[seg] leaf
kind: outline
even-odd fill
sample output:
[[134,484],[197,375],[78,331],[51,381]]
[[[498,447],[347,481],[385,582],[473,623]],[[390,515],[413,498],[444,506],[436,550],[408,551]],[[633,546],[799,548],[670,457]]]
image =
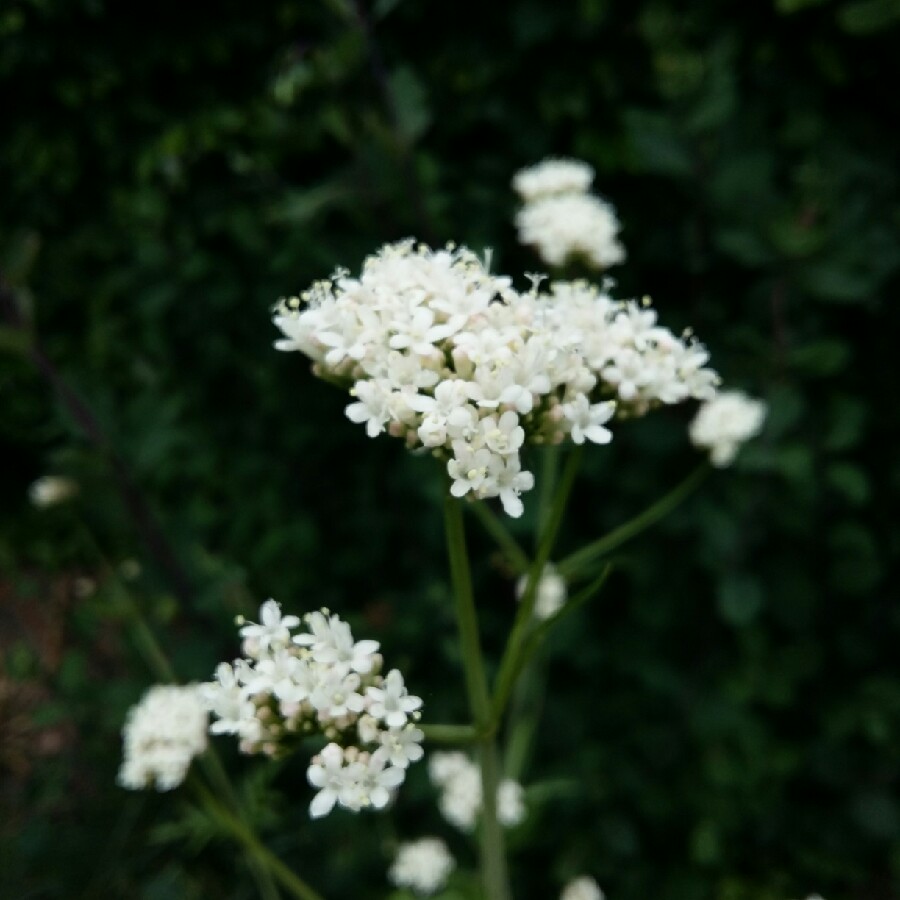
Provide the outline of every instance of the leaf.
[[845,369],[851,357],[850,347],[843,341],[836,339],[824,339],[793,349],[789,355],[789,359],[791,364],[805,373],[813,376],[824,377],[836,375]]
[[870,487],[868,477],[862,469],[849,463],[836,463],[828,468],[826,477],[830,485],[842,494],[849,503],[857,506],[866,503],[870,496]]
[[729,624],[738,627],[750,624],[758,615],[764,604],[764,596],[761,588],[756,580],[746,575],[727,576],[721,583],[717,595],[718,608],[721,618]]
[[859,2],[849,3],[843,6],[837,13],[837,20],[842,29],[849,34],[864,36],[890,28],[900,17],[900,0],[859,0]]
[[669,118],[662,114],[640,110],[630,110],[624,115],[627,138],[632,153],[635,170],[681,177],[692,175],[693,167],[689,151]]
[[389,77],[390,91],[394,105],[398,130],[407,143],[412,144],[427,130],[431,122],[431,114],[428,107],[425,87],[409,66],[400,66]]

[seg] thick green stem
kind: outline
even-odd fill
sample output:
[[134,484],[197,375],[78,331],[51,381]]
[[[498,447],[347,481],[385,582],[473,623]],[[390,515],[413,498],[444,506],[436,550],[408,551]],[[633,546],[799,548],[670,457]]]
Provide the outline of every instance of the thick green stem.
[[299,900],[323,900],[320,894],[307,884],[265,846],[250,829],[215,800],[214,796],[196,779],[192,779],[192,785],[208,815],[240,842],[251,857],[256,860],[261,867],[270,872],[287,891]]
[[511,900],[506,865],[503,832],[497,816],[496,802],[500,778],[500,771],[495,736],[497,720],[492,716],[490,697],[481,648],[477,616],[474,600],[465,537],[461,503],[447,493],[444,506],[446,535],[456,613],[469,706],[478,736],[478,757],[481,771],[482,803],[480,830],[480,861],[485,900]]
[[565,579],[570,579],[578,575],[595,561],[648,528],[668,514],[693,492],[710,472],[708,464],[704,463],[695,470],[672,490],[641,513],[609,533],[572,554],[557,564],[557,570]]
[[496,720],[500,719],[506,707],[518,673],[524,660],[523,653],[527,636],[531,628],[538,583],[551,555],[563,517],[567,501],[580,465],[582,447],[577,447],[569,456],[564,469],[540,539],[536,556],[530,567],[526,587],[504,652],[496,682],[492,704],[493,714]]

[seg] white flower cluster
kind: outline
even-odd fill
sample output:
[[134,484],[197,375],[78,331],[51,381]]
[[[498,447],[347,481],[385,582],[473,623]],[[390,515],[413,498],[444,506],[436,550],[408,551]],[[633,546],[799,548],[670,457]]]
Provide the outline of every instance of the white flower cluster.
[[158,685],[149,689],[140,702],[130,709],[123,731],[124,757],[117,779],[121,786],[134,790],[147,788],[152,786],[161,791],[172,790],[184,780],[192,758],[206,750],[208,716],[197,685],[179,686]]
[[418,894],[426,896],[433,894],[442,889],[455,866],[455,861],[444,841],[438,838],[426,837],[413,842],[401,844],[388,874],[391,881],[395,886],[409,888]]
[[592,877],[584,875],[574,879],[566,885],[560,897],[560,900],[604,900],[605,896],[596,881]]
[[742,444],[759,433],[766,416],[766,406],[762,401],[751,399],[741,392],[721,392],[701,406],[689,429],[691,441],[700,448],[709,449],[712,464],[718,467],[728,466],[733,460]]
[[313,359],[315,373],[348,386],[354,399],[345,414],[374,437],[385,431],[404,440],[409,448],[429,450],[445,461],[454,497],[499,498],[509,516],[522,515],[521,493],[534,487],[533,474],[524,469],[520,453],[525,443],[608,443],[612,436],[606,425],[613,416],[642,415],[655,405],[713,397],[719,380],[702,345],[660,326],[648,302],[619,302],[585,282],[552,283],[547,291],[516,292],[509,278],[491,275],[479,259],[466,248],[435,250],[407,241],[387,246],[366,261],[359,279],[341,271],[299,296],[280,301],[274,319],[284,336],[277,349],[299,350]]
[[620,226],[613,207],[595,195],[588,193],[594,174],[589,164],[574,160],[549,159],[517,173],[513,180],[513,187],[525,202],[515,218],[521,243],[535,247],[543,262],[556,267],[564,266],[571,258],[581,259],[593,268],[604,269],[625,261],[625,251],[617,236]]
[[318,791],[309,807],[312,817],[325,816],[336,804],[354,811],[369,807],[383,808],[404,778],[408,766],[422,757],[423,732],[416,727],[422,700],[408,694],[401,673],[395,669],[382,676],[382,660],[376,640],[355,641],[348,624],[325,609],[303,616],[306,629],[295,633],[302,620],[295,615],[283,615],[275,600],[268,600],[260,607],[260,622],[242,625],[244,658],[217,666],[215,681],[202,685],[204,699],[216,718],[209,731],[238,735],[242,752],[276,756],[290,751],[301,738],[321,733],[329,742],[311,761],[306,777]]
[[[544,568],[538,581],[533,610],[535,617],[542,620],[548,619],[561,609],[567,598],[567,588],[565,580],[552,564],[547,564]],[[518,581],[516,587],[517,599],[521,600],[525,592],[528,576],[524,575]]]
[[[482,804],[482,789],[480,768],[465,754],[458,751],[432,753],[429,760],[429,774],[432,782],[441,789],[439,808],[442,814],[450,823],[463,830],[473,830]],[[524,790],[519,783],[510,779],[504,779],[499,783],[497,795],[497,817],[501,824],[510,828],[520,823],[525,817]]]
[[515,191],[527,202],[550,196],[570,194],[583,194],[589,190],[594,178],[594,169],[587,163],[579,160],[550,157],[539,163],[521,170],[514,176],[512,184]]

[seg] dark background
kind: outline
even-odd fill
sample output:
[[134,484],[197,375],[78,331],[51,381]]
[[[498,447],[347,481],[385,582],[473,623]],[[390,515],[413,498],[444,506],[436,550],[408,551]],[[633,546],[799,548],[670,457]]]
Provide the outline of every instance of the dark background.
[[[436,466],[346,421],[344,396],[312,377],[302,356],[274,352],[270,305],[342,264],[353,270],[381,243],[407,236],[494,248],[495,268],[517,275],[540,266],[514,239],[512,173],[550,154],[582,157],[597,169],[596,188],[617,206],[629,259],[616,274],[618,296],[652,295],[666,325],[695,327],[727,382],[764,398],[771,408],[764,435],[664,523],[618,553],[616,571],[599,600],[561,626],[546,654],[544,716],[526,774],[530,819],[510,836],[517,897],[552,898],[571,874],[592,872],[612,900],[789,900],[817,891],[830,900],[900,898],[898,595],[890,564],[897,554],[897,304],[900,239],[896,81],[900,10],[896,0],[766,0],[743,4],[668,0],[427,4],[413,0],[132,5],[104,0],[5,0],[0,6],[0,271],[3,275],[0,379],[0,896],[14,898],[241,898],[255,895],[240,855],[181,796],[131,795],[114,786],[124,712],[156,678],[139,651],[132,603],[143,610],[183,680],[202,679],[237,650],[232,618],[272,595],[293,613],[329,605],[382,644],[435,721],[461,721],[464,713],[446,575]],[[394,815],[309,821],[303,766],[240,759],[220,743],[264,840],[329,898],[384,897],[393,841],[439,832],[466,867],[474,861],[466,842],[439,820],[424,769],[412,772]],[[610,448],[591,448],[561,542],[565,553],[650,504],[696,464],[684,432],[692,411],[673,409],[619,429]],[[488,649],[495,656],[513,609],[513,584],[474,523],[472,535]],[[42,511],[28,504],[27,486],[43,473],[68,474],[81,485],[72,503]],[[536,492],[516,532],[528,539]]]

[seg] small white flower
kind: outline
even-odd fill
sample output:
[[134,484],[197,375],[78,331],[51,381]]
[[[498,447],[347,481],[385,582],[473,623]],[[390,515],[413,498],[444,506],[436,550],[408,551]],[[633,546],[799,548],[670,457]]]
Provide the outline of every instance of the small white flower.
[[[548,619],[563,607],[567,597],[567,589],[565,580],[556,570],[552,564],[547,564],[541,574],[536,589],[535,603],[533,609],[535,617],[542,620]],[[520,601],[524,594],[527,584],[527,574],[519,579],[516,590],[517,596]]]
[[78,491],[78,485],[74,480],[65,477],[47,475],[35,480],[29,488],[29,499],[34,506],[40,508],[46,508],[63,502],[74,496]]
[[371,716],[382,721],[391,728],[400,728],[406,725],[408,717],[422,706],[422,699],[408,694],[401,673],[395,669],[390,671],[384,679],[382,687],[367,687],[367,696],[370,701],[368,711]]
[[410,724],[400,728],[392,728],[379,734],[379,741],[388,754],[390,763],[396,767],[406,769],[411,762],[415,762],[422,758],[424,754],[421,744],[424,739],[424,731]]
[[590,876],[585,875],[576,878],[566,885],[560,897],[560,900],[604,900],[605,896],[596,881]]
[[388,874],[391,881],[395,886],[409,888],[418,894],[427,896],[435,893],[445,886],[448,876],[455,866],[455,862],[444,842],[437,838],[430,837],[407,843],[401,844]]
[[354,773],[345,763],[344,752],[341,747],[334,743],[330,743],[316,756],[312,760],[307,772],[307,779],[312,786],[319,789],[310,804],[310,816],[315,819],[328,814],[342,795],[353,785]]
[[500,823],[507,827],[512,827],[521,823],[525,816],[524,790],[520,784],[510,779],[503,779],[498,787],[497,798],[497,813]]
[[573,442],[577,444],[583,444],[586,439],[598,444],[605,444],[610,442],[612,438],[611,432],[603,426],[614,414],[616,405],[614,401],[603,402],[591,405],[587,397],[583,394],[578,394],[571,403],[563,404],[561,408],[564,416],[569,425]]
[[273,599],[269,599],[262,604],[259,612],[260,624],[250,623],[240,628],[239,633],[246,639],[254,641],[262,649],[287,646],[291,641],[290,629],[299,626],[300,620],[296,615],[290,615],[282,616],[280,605]]
[[741,392],[722,392],[701,406],[689,429],[690,439],[696,446],[710,450],[710,458],[713,466],[724,467],[730,464],[736,456],[741,444],[758,434],[766,417],[766,407],[763,402],[751,399]]

